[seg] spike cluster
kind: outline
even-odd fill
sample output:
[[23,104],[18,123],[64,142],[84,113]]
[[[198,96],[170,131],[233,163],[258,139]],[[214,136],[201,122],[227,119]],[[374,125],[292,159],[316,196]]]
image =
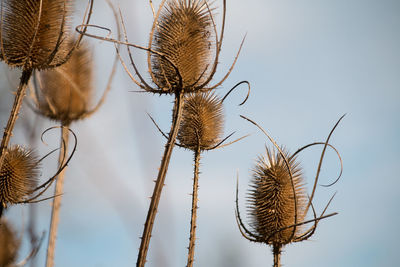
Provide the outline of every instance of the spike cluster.
[[7,203],[16,204],[25,201],[29,195],[33,192],[37,185],[39,173],[38,159],[32,150],[26,149],[19,146],[10,147],[6,152],[5,159],[0,172],[0,202],[3,207],[6,207]]
[[190,91],[195,85],[201,84],[205,80],[210,62],[212,42],[210,39],[212,31],[212,22],[209,10],[205,1],[199,0],[175,0],[170,2],[163,10],[161,16],[155,29],[154,44],[152,49],[165,55],[166,59],[158,55],[152,54],[152,73],[157,84],[162,88],[170,88],[170,92],[174,92],[175,88],[181,86],[185,89]]
[[39,111],[46,116],[57,121],[60,121],[67,125],[71,122],[82,118],[89,110],[93,94],[92,75],[93,63],[90,53],[89,46],[85,44],[81,44],[81,46],[73,52],[71,58],[64,64],[57,68],[40,72],[41,92],[37,92],[37,101]]
[[299,227],[295,228],[297,232],[293,233],[293,224],[303,221],[305,208],[307,204],[306,197],[306,193],[302,176],[301,169],[296,161],[295,157],[290,157],[288,153],[284,152],[285,157],[288,161],[292,177],[291,177],[284,159],[280,153],[274,150],[270,151],[267,147],[266,152],[266,157],[259,157],[253,172],[253,176],[250,185],[251,188],[248,194],[248,207],[250,218],[250,227],[261,242],[277,245],[284,245],[293,241],[294,234],[298,234]]
[[64,61],[69,49],[65,42],[67,25],[72,9],[70,0],[4,0],[2,3],[2,18],[0,36],[0,59],[5,61],[9,65],[15,67],[24,67],[28,69],[44,69],[58,64]]
[[217,145],[223,132],[223,126],[224,122],[223,113],[223,106],[219,97],[212,93],[197,93],[186,95],[183,111],[183,116],[177,138],[184,147],[196,151],[199,146],[202,151],[213,147]]
[[16,237],[14,232],[7,221],[1,218],[0,223],[0,266],[10,266],[15,262],[20,243],[18,239]]

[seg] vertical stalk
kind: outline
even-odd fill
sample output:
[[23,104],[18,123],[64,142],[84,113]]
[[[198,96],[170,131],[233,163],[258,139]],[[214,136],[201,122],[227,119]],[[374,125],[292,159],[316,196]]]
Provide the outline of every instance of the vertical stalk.
[[281,250],[282,246],[279,244],[274,244],[273,247],[274,263],[273,267],[281,267],[281,260],[280,262]]
[[195,247],[196,235],[196,230],[197,226],[196,223],[197,217],[197,213],[198,205],[197,207],[198,197],[198,188],[199,168],[200,156],[201,154],[200,147],[198,147],[194,155],[194,172],[193,185],[192,202],[191,217],[190,230],[190,234],[188,252],[188,258],[187,267],[191,267],[193,266],[194,258]]
[[20,83],[16,93],[12,109],[6,126],[4,131],[3,136],[0,147],[0,170],[4,160],[5,152],[7,148],[12,135],[12,131],[14,127],[16,121],[26,92],[27,85],[32,73],[32,69],[28,69],[24,68],[20,79]]
[[[13,129],[19,113],[26,91],[27,85],[32,73],[32,68],[24,68],[20,79],[20,83],[15,96],[14,101],[7,124],[4,130],[3,137],[0,146],[0,171],[4,161],[6,151],[11,138]],[[3,208],[4,208],[1,204],[0,213],[0,217],[1,219]]]
[[[53,202],[52,209],[49,237],[47,250],[46,267],[54,267],[54,259],[56,242],[56,238],[58,227],[61,202],[61,197],[63,190],[64,179],[66,168],[64,168],[60,173],[56,179],[56,183]],[[59,155],[59,161],[58,159],[59,168],[64,165],[66,159],[66,155],[68,152],[68,145],[69,131],[67,126],[63,125],[61,128],[61,147]]]
[[171,128],[165,148],[162,160],[160,166],[159,171],[150,204],[148,211],[147,217],[145,223],[136,265],[138,267],[143,267],[145,264],[152,231],[163,186],[164,186],[165,177],[167,172],[170,159],[175,142],[177,136],[182,115],[183,101],[183,92],[180,91],[175,94],[175,98]]

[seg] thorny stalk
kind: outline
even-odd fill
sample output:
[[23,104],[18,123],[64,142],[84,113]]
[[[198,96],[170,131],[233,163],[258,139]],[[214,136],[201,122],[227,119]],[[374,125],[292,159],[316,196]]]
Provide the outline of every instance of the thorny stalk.
[[281,267],[281,263],[280,259],[281,253],[282,245],[278,244],[274,244],[273,247],[274,263],[273,267]]
[[195,151],[194,158],[194,174],[193,183],[192,204],[191,215],[190,230],[190,234],[188,252],[188,256],[187,267],[193,267],[196,236],[196,230],[197,226],[196,223],[197,217],[197,213],[198,205],[197,207],[198,199],[198,187],[199,169],[199,165],[201,154],[200,147]]
[[146,262],[146,258],[152,231],[162,190],[167,172],[170,159],[175,142],[178,132],[181,119],[182,118],[183,100],[184,95],[182,91],[178,91],[175,95],[175,100],[174,104],[172,121],[171,128],[165,148],[159,171],[154,189],[145,223],[140,247],[136,267],[143,267]]
[[[56,238],[58,229],[60,208],[61,204],[61,196],[63,193],[63,189],[64,179],[66,168],[64,168],[59,174],[56,178],[56,182],[54,195],[57,196],[53,200],[50,228],[48,244],[47,250],[46,267],[53,267],[54,265],[55,250],[56,244]],[[61,128],[61,136],[62,134],[61,143],[61,147],[59,155],[59,168],[63,167],[66,161],[65,156],[67,153],[68,148],[68,144],[69,130],[67,126],[63,125]]]

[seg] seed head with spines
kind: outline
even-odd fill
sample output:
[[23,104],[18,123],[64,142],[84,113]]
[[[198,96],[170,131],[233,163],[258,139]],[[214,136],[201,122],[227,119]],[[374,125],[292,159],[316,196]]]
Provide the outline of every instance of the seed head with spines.
[[185,99],[183,111],[183,116],[178,134],[178,139],[181,145],[192,150],[195,150],[199,147],[202,151],[216,146],[220,140],[223,133],[223,126],[224,122],[223,113],[223,106],[219,97],[212,93],[207,92],[205,93],[193,93],[186,96]]
[[66,63],[59,67],[52,69],[40,72],[39,77],[39,84],[41,85],[40,92],[36,92],[37,101],[37,105],[40,113],[49,118],[61,122],[65,125],[69,124],[73,121],[80,119],[88,112],[91,107],[91,102],[93,94],[93,63],[89,47],[86,43],[82,43],[79,48],[72,53],[71,57]]
[[[250,220],[250,227],[260,240],[260,242],[277,245],[284,245],[293,241],[293,225],[304,220],[304,211],[307,204],[306,193],[302,176],[301,169],[296,161],[295,157],[290,157],[286,151],[282,150],[286,159],[288,159],[289,166],[286,165],[285,161],[280,152],[266,148],[266,156],[259,157],[253,171],[253,176],[250,185],[251,188],[248,193],[248,208]],[[294,234],[299,234],[299,226]],[[288,167],[290,168],[291,176],[289,172]],[[295,222],[295,215],[297,219]]]
[[37,157],[33,151],[19,146],[14,146],[6,150],[5,159],[0,171],[0,203],[4,208],[8,203],[13,204],[17,204],[26,200],[33,192],[37,185],[39,173],[39,169]]
[[4,219],[0,219],[0,266],[13,266],[12,264],[14,263],[17,257],[17,253],[20,245],[20,241],[16,238],[16,234],[15,233],[8,222]]
[[68,23],[72,9],[72,5],[71,0],[2,0],[2,18],[0,36],[0,59],[10,66],[15,67],[23,67],[29,69],[45,69],[63,63],[69,51],[68,46],[65,41],[68,28]]
[[163,88],[170,88],[171,92],[174,92],[176,86],[179,86],[180,82],[179,75],[181,76],[183,87],[186,91],[190,91],[195,86],[203,83],[207,76],[211,64],[210,59],[213,45],[210,39],[212,31],[212,22],[209,10],[205,1],[201,0],[173,0],[164,8],[160,18],[155,29],[153,50],[164,54],[167,59],[155,54],[152,55],[152,71],[156,83]]

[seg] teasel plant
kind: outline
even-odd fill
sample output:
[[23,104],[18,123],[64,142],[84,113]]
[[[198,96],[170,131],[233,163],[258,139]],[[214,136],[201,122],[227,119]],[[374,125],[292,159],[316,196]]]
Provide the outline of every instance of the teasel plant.
[[[7,148],[3,164],[0,170],[0,217],[3,211],[10,205],[20,204],[35,203],[49,199],[54,197],[38,199],[49,187],[60,172],[64,169],[71,159],[76,149],[76,135],[70,130],[74,138],[74,146],[70,155],[63,154],[64,164],[57,169],[56,173],[49,178],[43,183],[39,185],[38,184],[40,169],[40,162],[59,149],[54,149],[41,158],[39,160],[36,154],[32,149],[17,145],[12,146]],[[41,138],[44,143],[43,136],[56,127],[52,127],[43,132]]]
[[[121,15],[121,23],[124,35],[124,42],[109,37],[105,37],[83,32],[82,27],[91,27],[111,32],[108,28],[96,25],[80,25],[75,29],[80,33],[98,39],[112,42],[116,44],[122,44],[126,46],[130,62],[134,70],[134,74],[130,72],[127,65],[120,56],[120,61],[131,80],[145,92],[161,95],[174,95],[174,105],[172,111],[172,121],[152,196],[145,223],[136,265],[141,267],[145,265],[153,227],[166,175],[170,159],[175,143],[181,121],[185,94],[191,93],[212,91],[221,85],[227,79],[234,67],[243,44],[244,38],[230,68],[220,81],[213,85],[210,84],[217,70],[224,32],[226,9],[226,0],[223,1],[222,25],[219,35],[217,29],[212,8],[206,0],[171,0],[166,4],[167,0],[162,0],[156,12],[150,0],[154,18],[147,47],[137,45],[129,43],[124,22]],[[148,70],[153,86],[148,83],[140,73],[133,58],[131,47],[147,51],[147,60]]]
[[32,242],[32,248],[28,255],[23,259],[17,262],[18,254],[21,246],[20,246],[22,242],[23,234],[18,237],[16,232],[12,226],[7,219],[3,216],[0,220],[0,266],[5,267],[21,267],[26,265],[37,253],[39,249],[44,236],[37,242]]
[[[91,52],[91,48],[87,42],[83,41],[80,46],[75,49],[70,58],[66,63],[54,69],[45,70],[35,74],[32,89],[33,110],[39,114],[52,120],[60,123],[62,148],[59,152],[58,166],[63,166],[65,158],[64,155],[68,153],[68,144],[69,130],[71,123],[87,118],[96,112],[104,102],[107,95],[110,90],[112,82],[118,62],[118,57],[115,57],[114,63],[105,89],[97,104],[93,105],[94,90],[93,81],[93,56]],[[48,245],[46,266],[54,266],[54,259],[56,243],[56,237],[58,229],[60,209],[63,191],[63,187],[66,168],[57,176],[55,187],[54,195],[59,197],[53,198],[52,212]],[[72,44],[78,40],[71,40]]]
[[[247,200],[247,209],[250,223],[247,227],[240,216],[238,198],[238,181],[236,191],[236,220],[240,231],[243,237],[250,241],[260,243],[264,243],[272,247],[273,255],[273,267],[281,267],[281,256],[282,248],[287,244],[304,241],[310,238],[315,232],[319,222],[323,219],[336,215],[336,213],[325,214],[335,194],[330,199],[322,211],[320,215],[318,215],[313,205],[313,201],[322,165],[326,150],[329,147],[335,151],[340,161],[340,173],[337,179],[333,183],[324,186],[332,186],[339,180],[342,174],[343,166],[341,157],[337,149],[328,143],[334,131],[344,116],[344,114],[334,126],[330,132],[325,142],[315,142],[302,147],[292,154],[287,151],[284,147],[278,145],[272,137],[260,126],[255,122],[244,116],[240,116],[255,125],[266,135],[273,145],[273,149],[266,147],[266,152],[264,156],[259,156],[254,168]],[[305,149],[317,145],[323,145],[312,190],[310,195],[308,195],[300,164],[297,159],[298,154]],[[313,219],[308,219],[308,215],[311,206]],[[313,224],[307,229],[303,229],[306,224]]]
[[[198,200],[198,191],[201,153],[205,151],[209,151],[230,145],[248,136],[247,135],[225,144],[224,143],[233,133],[222,139],[224,124],[223,103],[230,93],[241,84],[248,84],[248,91],[245,99],[239,106],[243,105],[248,99],[250,92],[250,83],[247,81],[242,81],[234,86],[223,98],[218,97],[214,92],[203,92],[191,93],[185,96],[182,118],[179,128],[176,145],[179,147],[191,150],[194,154],[194,169],[191,212],[190,231],[187,266],[190,267],[194,265],[194,258],[196,237]],[[168,137],[160,128],[153,118],[149,115],[152,121],[163,136],[167,139]]]
[[[0,146],[0,170],[2,170],[8,147],[14,126],[18,116],[26,91],[27,85],[32,74],[33,70],[41,70],[53,68],[61,65],[67,61],[76,47],[81,42],[82,34],[73,45],[67,45],[67,32],[71,15],[72,5],[72,0],[1,0],[0,7],[0,60],[4,61],[9,67],[21,68],[22,72],[19,85],[15,96],[14,101],[7,124],[4,131]],[[93,2],[90,0],[83,21],[89,24]]]

